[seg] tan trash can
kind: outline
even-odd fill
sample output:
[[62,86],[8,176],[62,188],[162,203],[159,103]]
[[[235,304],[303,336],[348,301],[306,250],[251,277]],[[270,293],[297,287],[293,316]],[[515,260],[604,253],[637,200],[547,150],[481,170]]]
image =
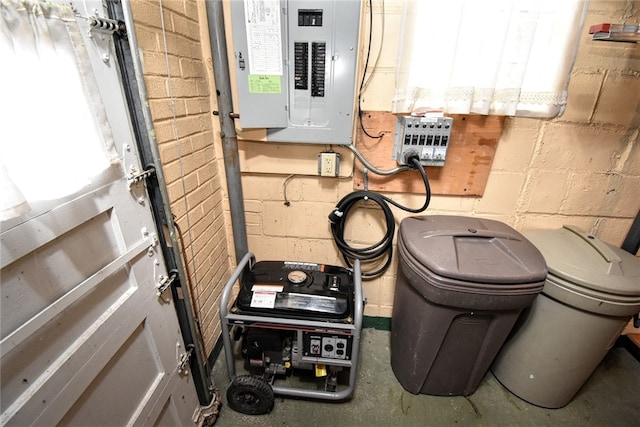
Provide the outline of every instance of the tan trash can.
[[640,260],[621,249],[609,245],[570,225],[557,230],[536,230],[523,233],[542,253],[546,260],[549,273],[542,293],[536,298],[529,311],[525,311],[512,336],[506,342],[492,366],[492,373],[509,391],[532,404],[548,408],[559,408],[568,404],[587,380],[615,342],[632,316],[640,311]]

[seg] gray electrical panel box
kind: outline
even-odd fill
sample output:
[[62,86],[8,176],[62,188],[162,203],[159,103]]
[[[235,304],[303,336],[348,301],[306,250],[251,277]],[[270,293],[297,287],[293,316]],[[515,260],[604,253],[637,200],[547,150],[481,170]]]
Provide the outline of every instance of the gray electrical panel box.
[[422,166],[444,166],[447,152],[449,146],[452,127],[453,123],[453,119],[449,117],[402,116],[397,118],[394,139],[394,144],[393,159],[402,165],[406,165],[409,157],[418,156]]
[[267,141],[329,144],[351,144],[354,119],[358,43],[361,8],[361,2],[357,0],[235,0],[230,2],[234,51],[233,65],[236,76],[240,126],[244,128],[267,128]]

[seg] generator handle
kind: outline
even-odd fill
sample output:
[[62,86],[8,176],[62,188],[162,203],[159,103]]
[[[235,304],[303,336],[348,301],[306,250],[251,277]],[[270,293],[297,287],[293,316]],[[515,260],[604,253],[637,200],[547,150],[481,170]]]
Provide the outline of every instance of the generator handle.
[[219,309],[222,332],[222,336],[229,378],[232,381],[235,377],[235,367],[233,361],[233,354],[229,330],[229,322],[227,317],[229,309],[229,301],[233,287],[242,274],[246,266],[255,264],[255,257],[252,252],[248,252],[241,260],[238,264],[235,270],[225,285],[221,296]]

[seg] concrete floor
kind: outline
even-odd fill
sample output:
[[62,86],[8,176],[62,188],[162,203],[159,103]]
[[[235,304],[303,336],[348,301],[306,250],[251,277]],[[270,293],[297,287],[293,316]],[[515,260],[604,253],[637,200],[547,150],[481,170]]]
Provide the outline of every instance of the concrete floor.
[[575,398],[562,409],[543,409],[527,403],[512,394],[499,384],[492,374],[488,373],[474,394],[468,397],[443,397],[409,394],[397,381],[390,366],[390,332],[364,328],[362,334],[361,359],[355,393],[351,400],[341,403],[330,403],[277,397],[272,411],[268,415],[251,416],[238,413],[226,406],[226,391],[229,383],[223,351],[215,364],[213,371],[214,382],[220,391],[223,404],[217,421],[216,426],[416,426],[629,426],[640,426],[640,364],[625,348],[614,347]]

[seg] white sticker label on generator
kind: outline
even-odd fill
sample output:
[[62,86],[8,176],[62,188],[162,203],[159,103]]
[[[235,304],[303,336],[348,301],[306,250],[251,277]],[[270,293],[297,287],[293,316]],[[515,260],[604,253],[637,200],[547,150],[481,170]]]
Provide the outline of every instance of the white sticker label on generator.
[[256,292],[253,292],[252,299],[250,305],[253,308],[274,308],[275,304],[276,296],[277,292],[269,292],[260,291]]
[[244,0],[245,15],[247,38],[249,69],[251,75],[283,75],[282,47],[282,35],[280,15],[281,13],[279,0]]

